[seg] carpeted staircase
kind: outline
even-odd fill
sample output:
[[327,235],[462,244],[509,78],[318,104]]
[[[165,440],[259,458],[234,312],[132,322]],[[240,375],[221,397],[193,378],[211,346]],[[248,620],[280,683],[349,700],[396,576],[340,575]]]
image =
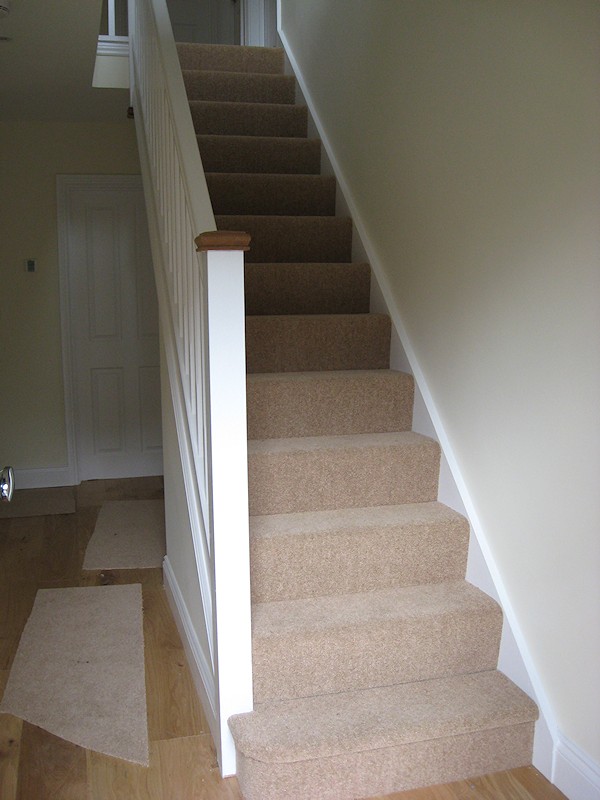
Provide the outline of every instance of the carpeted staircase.
[[255,711],[229,720],[238,751],[238,778],[246,800],[339,800],[368,797],[530,764],[536,707],[496,669],[502,621],[497,603],[464,580],[469,528],[464,518],[437,502],[439,444],[411,431],[413,384],[411,376],[389,370],[390,319],[369,311],[370,273],[368,265],[351,263],[352,220],[335,216],[335,183],[320,174],[320,143],[307,137],[307,109],[294,104],[295,80],[283,74],[283,53],[273,49],[181,44],[178,51],[218,227],[252,234],[246,271],[249,466]]

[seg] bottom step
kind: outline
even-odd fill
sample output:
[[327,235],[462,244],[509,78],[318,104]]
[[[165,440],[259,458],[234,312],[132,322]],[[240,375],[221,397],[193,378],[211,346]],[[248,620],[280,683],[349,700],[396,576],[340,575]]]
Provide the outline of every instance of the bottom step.
[[527,696],[499,672],[491,671],[436,680],[258,705],[253,712],[232,717],[229,722],[237,749],[237,775],[245,800],[303,800],[310,797],[322,800],[349,800],[371,797],[523,766],[531,762],[533,732],[538,709]]

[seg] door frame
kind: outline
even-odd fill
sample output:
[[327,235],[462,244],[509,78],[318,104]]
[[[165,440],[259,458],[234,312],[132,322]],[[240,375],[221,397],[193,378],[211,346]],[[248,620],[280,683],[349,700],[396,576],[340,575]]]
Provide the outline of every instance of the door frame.
[[241,45],[260,46],[277,46],[277,41],[269,41],[274,37],[273,28],[276,32],[277,27],[278,5],[277,0],[240,0],[241,4],[240,13],[240,41]]
[[68,227],[68,202],[70,193],[74,190],[88,189],[93,190],[130,191],[134,189],[143,190],[141,174],[123,175],[106,175],[90,174],[88,175],[57,175],[57,209],[59,276],[62,363],[64,398],[67,459],[67,468],[65,476],[71,485],[78,485],[80,481],[77,453],[75,414],[73,354],[71,343],[71,316],[70,305]]

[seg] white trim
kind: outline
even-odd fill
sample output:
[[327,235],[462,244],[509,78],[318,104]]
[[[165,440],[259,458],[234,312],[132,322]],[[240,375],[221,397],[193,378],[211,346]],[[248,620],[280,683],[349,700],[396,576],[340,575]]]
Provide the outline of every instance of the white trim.
[[215,626],[216,638],[221,753],[220,762],[222,777],[236,774],[236,747],[227,722],[232,715],[253,710],[250,567],[249,536],[245,329],[244,306],[244,253],[237,251],[208,251],[206,277],[207,284],[208,360],[210,367],[210,435]]
[[14,469],[15,479],[15,489],[49,488],[68,486],[72,486],[77,484],[73,470],[69,465],[58,467],[50,468]]
[[554,754],[552,774],[552,782],[571,800],[600,800],[600,764],[594,762],[591,757],[563,734],[558,731]]
[[[363,222],[353,195],[338,162],[326,131],[322,124],[306,82],[290,44],[281,26],[279,16],[279,34],[291,68],[298,83],[327,157],[337,180],[339,191],[342,195],[351,215],[356,233],[361,241],[391,318],[392,324],[396,330],[405,353],[411,371],[419,388],[449,468],[465,508],[475,536],[480,547],[507,621],[510,626],[532,686],[535,700],[550,732],[552,741],[557,742],[557,725],[554,712],[534,663],[529,647],[502,576],[494,558],[474,503],[446,432],[434,398],[430,390],[394,299],[383,267]],[[550,753],[543,753],[542,761],[547,763]]]
[[213,738],[217,741],[219,736],[219,728],[216,704],[216,690],[213,672],[209,661],[203,651],[175,575],[167,555],[163,562],[164,585],[167,596],[185,651],[196,690],[200,698]]
[[265,46],[265,0],[243,0],[240,10],[240,41],[242,45],[249,46]]
[[96,52],[97,56],[106,56],[129,57],[129,38],[126,36],[110,36],[100,35],[98,38],[97,48]]
[[80,185],[80,176],[57,175],[57,215],[58,237],[60,307],[63,385],[67,458],[67,468],[71,471],[74,485],[79,483],[78,471],[75,442],[76,442],[74,416],[72,353],[70,333],[70,302],[68,272],[68,222],[67,201],[69,188]]

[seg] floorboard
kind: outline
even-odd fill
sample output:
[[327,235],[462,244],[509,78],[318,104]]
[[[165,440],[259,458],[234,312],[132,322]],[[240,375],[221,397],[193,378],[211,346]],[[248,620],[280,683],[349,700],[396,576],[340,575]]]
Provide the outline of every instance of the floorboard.
[[62,739],[46,731],[24,721],[22,730],[16,800],[56,800],[81,800],[87,795],[87,785],[86,750]]
[[[21,720],[11,715],[0,715],[0,799],[5,800],[16,800],[22,729],[23,724]],[[0,690],[3,690],[7,674],[0,673]]]
[[[83,557],[103,500],[160,498],[162,489],[161,479],[136,479],[128,481],[89,481],[76,489],[77,507],[76,514],[7,519],[0,519],[0,696],[38,588],[141,583],[143,594],[146,676],[151,766],[145,768],[80,748],[9,714],[0,715],[0,799],[10,800],[242,800],[236,778],[221,779],[208,727],[193,685],[179,636],[162,585],[162,570],[114,570],[82,572]],[[389,795],[384,800],[567,800],[533,766],[441,786]]]

